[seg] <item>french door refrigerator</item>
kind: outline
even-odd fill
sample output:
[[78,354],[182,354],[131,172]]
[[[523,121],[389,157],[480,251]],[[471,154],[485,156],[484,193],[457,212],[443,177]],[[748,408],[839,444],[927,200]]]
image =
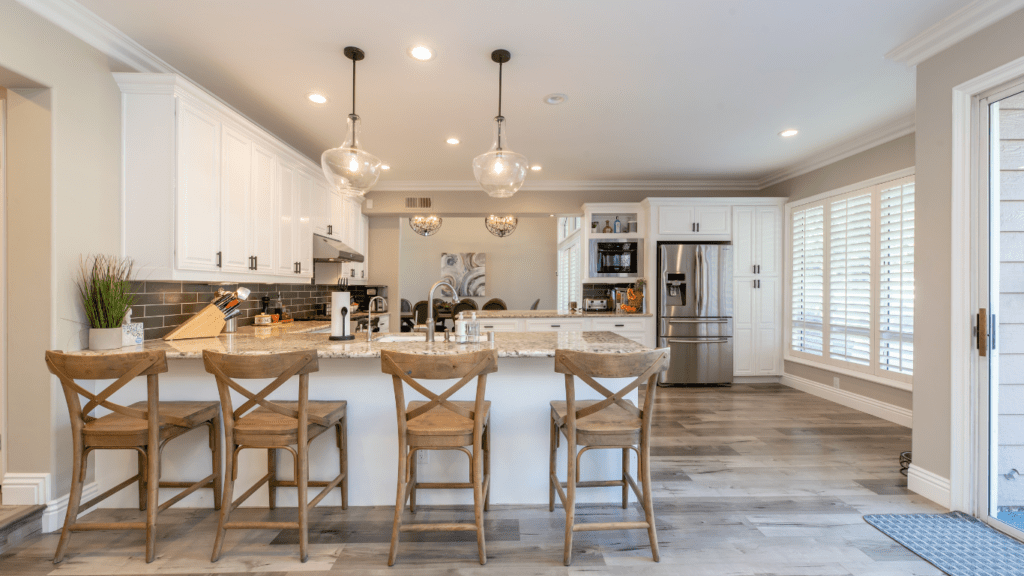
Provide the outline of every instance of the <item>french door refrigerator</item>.
[[664,384],[693,385],[728,384],[733,380],[732,285],[732,246],[726,243],[659,242],[658,247],[658,347],[669,347],[671,352],[670,364],[660,380]]

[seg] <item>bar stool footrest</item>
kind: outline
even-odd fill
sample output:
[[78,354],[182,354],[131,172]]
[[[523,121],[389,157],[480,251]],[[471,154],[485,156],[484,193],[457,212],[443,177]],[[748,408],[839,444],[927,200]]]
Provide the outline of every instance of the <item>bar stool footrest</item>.
[[402,524],[399,531],[406,532],[448,531],[477,531],[477,525],[470,523],[422,523],[418,524]]
[[645,521],[643,522],[619,522],[597,523],[576,524],[572,527],[574,532],[594,531],[617,530],[648,529],[650,525]]

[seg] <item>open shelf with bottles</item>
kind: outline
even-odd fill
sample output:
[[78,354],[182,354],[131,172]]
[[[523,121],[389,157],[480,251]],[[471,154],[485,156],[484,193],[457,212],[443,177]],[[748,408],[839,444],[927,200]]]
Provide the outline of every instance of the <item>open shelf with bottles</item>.
[[641,236],[637,212],[596,212],[589,214],[589,232],[591,237],[610,237],[636,238]]

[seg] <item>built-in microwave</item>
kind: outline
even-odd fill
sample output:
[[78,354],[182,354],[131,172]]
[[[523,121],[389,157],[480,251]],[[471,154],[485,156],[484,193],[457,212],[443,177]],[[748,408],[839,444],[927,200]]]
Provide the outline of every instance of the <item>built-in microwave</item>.
[[590,239],[589,277],[606,277],[637,278],[643,276],[643,239]]

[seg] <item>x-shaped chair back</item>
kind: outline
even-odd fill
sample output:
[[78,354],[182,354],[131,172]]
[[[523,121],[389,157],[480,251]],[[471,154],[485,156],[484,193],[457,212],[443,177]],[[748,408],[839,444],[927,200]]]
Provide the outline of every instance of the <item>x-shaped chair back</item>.
[[[614,404],[636,417],[642,419],[644,428],[649,427],[658,376],[667,364],[669,357],[669,349],[657,349],[652,351],[618,354],[594,353],[566,350],[555,350],[555,372],[564,374],[567,398],[567,412],[565,420],[573,422],[601,411]],[[575,410],[575,378],[578,378],[603,396],[604,400],[580,409]],[[643,382],[649,383],[643,409],[638,408],[623,399]],[[615,392],[596,382],[595,378],[621,378],[634,377],[633,381]]]
[[[400,424],[404,428],[405,423],[439,406],[474,421],[479,426],[475,416],[483,407],[486,375],[497,371],[497,351],[489,350],[453,355],[434,355],[404,354],[383,349],[381,353],[382,372],[392,375]],[[468,410],[447,400],[474,378],[478,379],[476,399],[474,410]],[[414,410],[406,411],[403,382],[427,398],[428,402]],[[416,380],[427,380],[455,379],[460,379],[445,391],[436,395]]]
[[[308,374],[318,371],[318,358],[315,350],[263,355],[234,355],[205,350],[203,354],[204,364],[207,371],[216,377],[226,424],[236,421],[252,410],[261,407],[281,415],[296,419],[297,423],[308,402]],[[299,378],[299,409],[287,408],[266,398],[297,374]],[[237,379],[270,379],[275,379],[257,392],[253,392],[238,383]],[[234,391],[247,399],[237,408],[233,407],[230,391]],[[321,418],[307,414],[308,421],[325,426],[329,424]]]
[[[127,417],[149,422],[149,412],[125,406],[109,400],[111,396],[137,377],[144,376],[154,384],[157,375],[168,371],[165,352],[161,351],[151,351],[93,356],[68,355],[58,351],[46,351],[45,358],[47,368],[61,381],[73,427],[76,431],[97,418],[91,414],[99,406]],[[86,390],[75,380],[111,380],[115,380],[96,393]],[[161,422],[187,427],[185,422],[173,417],[160,416]],[[82,407],[81,398],[87,399],[87,403]]]

